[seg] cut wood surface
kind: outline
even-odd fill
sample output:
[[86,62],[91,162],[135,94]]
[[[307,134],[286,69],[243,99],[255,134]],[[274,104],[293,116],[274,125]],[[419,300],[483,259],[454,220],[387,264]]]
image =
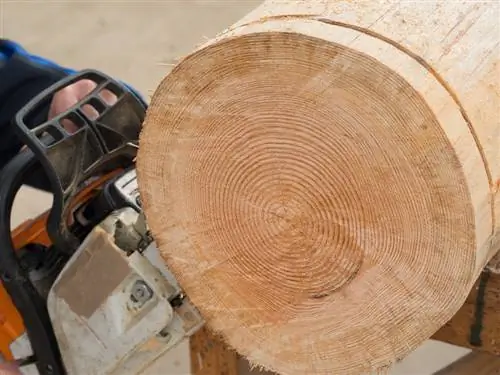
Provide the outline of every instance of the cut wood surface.
[[207,321],[208,326],[250,362],[285,375],[361,374],[383,371],[408,354],[452,318],[465,301],[478,276],[498,248],[500,214],[499,205],[500,163],[499,76],[500,2],[294,1],[269,1],[179,62],[154,92],[144,124],[137,161],[139,185],[148,222],[164,258]]

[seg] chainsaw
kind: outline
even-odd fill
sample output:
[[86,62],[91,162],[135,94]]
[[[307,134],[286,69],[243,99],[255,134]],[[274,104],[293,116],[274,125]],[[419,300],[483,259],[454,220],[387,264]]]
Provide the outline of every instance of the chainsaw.
[[[149,367],[182,341],[202,327],[204,322],[199,312],[191,303],[162,259],[150,232],[142,210],[135,169],[135,161],[140,131],[148,105],[124,84],[98,71],[86,70],[62,80],[33,98],[17,115],[14,122],[18,136],[27,147],[4,168],[0,177],[0,351],[3,361],[17,364],[21,370],[34,367],[39,375],[78,375],[147,374]],[[10,220],[14,199],[24,180],[37,170],[43,170],[53,195],[52,206],[48,211],[12,230]],[[97,84],[93,91],[66,111],[42,123],[34,123],[38,109],[46,104],[56,92],[85,78]],[[116,99],[112,104],[102,98],[104,92],[111,92]],[[68,131],[63,125],[65,120],[77,125],[75,131]],[[89,106],[93,109],[92,116],[86,110]]]

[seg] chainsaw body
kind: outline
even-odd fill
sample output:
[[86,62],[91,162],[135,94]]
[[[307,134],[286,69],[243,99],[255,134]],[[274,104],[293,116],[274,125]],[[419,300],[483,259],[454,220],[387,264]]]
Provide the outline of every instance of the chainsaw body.
[[[0,266],[0,349],[4,360],[17,362],[22,369],[35,366],[37,375],[76,375],[147,374],[149,368],[170,349],[202,327],[203,319],[182,292],[174,277],[165,265],[149,232],[141,206],[134,165],[138,137],[147,105],[123,85],[96,71],[86,71],[62,81],[34,98],[15,118],[19,134],[28,147],[2,170],[0,189]],[[50,211],[10,231],[10,214],[15,194],[22,185],[23,177],[40,167],[44,170],[54,194],[53,205]],[[29,124],[29,117],[48,97],[80,79],[91,79],[97,84],[96,89],[66,112],[43,124]],[[106,103],[101,94],[103,90],[111,91],[117,100],[112,104]],[[80,126],[72,133],[67,132],[62,125],[66,119]],[[97,114],[92,118],[83,109],[90,104]]]

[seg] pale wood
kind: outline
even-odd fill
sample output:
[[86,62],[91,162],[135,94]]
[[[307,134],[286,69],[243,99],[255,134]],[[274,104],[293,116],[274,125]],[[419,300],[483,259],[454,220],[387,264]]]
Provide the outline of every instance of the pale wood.
[[456,361],[439,371],[434,373],[434,375],[500,375],[500,358],[488,354],[476,352],[472,352]]
[[140,188],[148,221],[164,258],[207,321],[208,326],[223,337],[229,345],[254,364],[285,375],[359,374],[384,371],[430,337],[460,309],[481,271],[498,249],[500,212],[498,190],[500,174],[499,2],[293,1],[266,1],[262,6],[179,62],[154,93],[144,125],[137,163]]

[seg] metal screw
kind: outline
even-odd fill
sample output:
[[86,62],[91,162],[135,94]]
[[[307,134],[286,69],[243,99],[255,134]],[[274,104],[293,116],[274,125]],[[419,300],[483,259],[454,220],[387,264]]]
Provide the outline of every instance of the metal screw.
[[162,341],[166,342],[170,341],[171,336],[169,332],[168,327],[166,327],[162,329],[157,335]]
[[141,305],[141,306],[153,297],[153,292],[149,286],[142,280],[137,280],[133,285],[130,297],[133,302]]

